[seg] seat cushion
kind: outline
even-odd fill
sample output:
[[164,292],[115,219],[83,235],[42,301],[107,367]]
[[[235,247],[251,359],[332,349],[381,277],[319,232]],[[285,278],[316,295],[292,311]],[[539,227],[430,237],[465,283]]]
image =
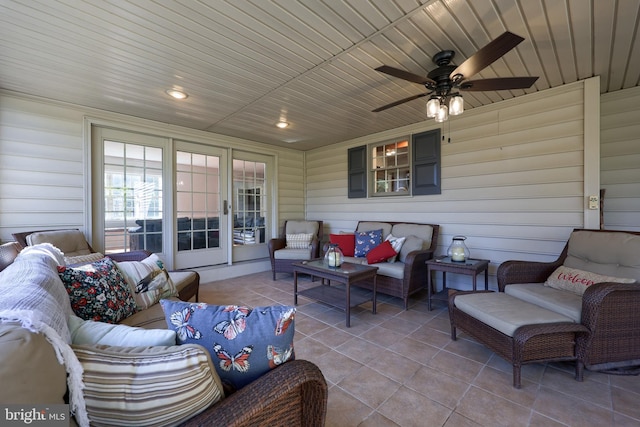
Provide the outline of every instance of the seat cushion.
[[576,322],[581,322],[582,297],[574,293],[547,287],[540,283],[533,284],[515,284],[507,285],[504,292],[509,295],[550,310],[571,318]]
[[[162,329],[167,327],[163,310],[161,305],[158,303],[144,310],[139,311],[119,322],[121,324],[140,327],[147,329]],[[178,301],[177,297],[171,299]]]
[[500,292],[483,293],[485,292],[455,296],[455,306],[465,313],[508,336],[512,337],[518,328],[525,325],[564,322],[576,323],[571,318]]
[[287,260],[311,260],[311,249],[297,249],[283,248],[285,249],[276,250],[274,253],[274,259]]

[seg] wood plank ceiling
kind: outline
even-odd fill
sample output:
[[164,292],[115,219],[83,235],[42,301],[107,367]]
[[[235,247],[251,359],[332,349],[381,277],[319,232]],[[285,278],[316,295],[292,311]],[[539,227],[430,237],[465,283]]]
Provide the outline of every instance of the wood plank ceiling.
[[[640,80],[640,49],[638,25],[640,0],[228,0],[58,0],[0,0],[0,88],[149,119],[277,145],[306,150],[425,120],[425,97],[375,114],[372,109],[425,91],[425,87],[379,73],[373,69],[384,64],[425,76],[434,67],[431,56],[444,49],[456,50],[456,65],[507,30],[524,37],[525,41],[473,78],[485,78],[533,75],[541,78],[528,90],[464,93],[466,109],[600,75],[602,93],[637,86]],[[176,87],[188,92],[189,98],[180,102],[169,98],[164,90]],[[281,117],[292,125],[283,131],[274,126]]]

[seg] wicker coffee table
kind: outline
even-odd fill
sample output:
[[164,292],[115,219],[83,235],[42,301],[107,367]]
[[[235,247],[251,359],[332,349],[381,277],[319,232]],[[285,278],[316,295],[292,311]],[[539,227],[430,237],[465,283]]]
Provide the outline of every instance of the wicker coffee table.
[[[330,268],[319,258],[318,260],[306,261],[293,263],[294,287],[294,304],[298,304],[298,294],[346,311],[346,327],[350,327],[350,308],[372,300],[372,313],[376,314],[376,274],[379,267],[349,263],[343,263],[339,268]],[[302,273],[323,279],[323,284],[298,292],[298,273]],[[361,281],[369,278],[373,278],[373,292],[351,285],[355,282]],[[331,281],[344,284],[344,288],[331,285]],[[325,285],[324,280],[328,281]]]

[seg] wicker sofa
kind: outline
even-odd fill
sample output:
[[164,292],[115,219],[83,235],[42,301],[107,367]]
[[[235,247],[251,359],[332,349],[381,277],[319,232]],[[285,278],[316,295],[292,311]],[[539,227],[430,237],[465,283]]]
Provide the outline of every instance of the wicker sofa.
[[[398,256],[394,262],[384,262],[375,264],[378,269],[376,280],[377,292],[397,297],[402,298],[405,311],[408,307],[409,297],[413,294],[426,288],[426,278],[427,270],[425,262],[433,257],[436,249],[439,232],[439,225],[418,223],[396,222],[359,221],[354,232],[363,232],[381,229],[383,240],[390,234],[396,237],[403,237],[407,238]],[[345,261],[356,263],[367,263],[367,259],[362,257],[345,257]],[[373,281],[362,281],[357,283],[358,286],[373,289]]]
[[[583,365],[586,369],[620,373],[638,373],[640,365],[640,242],[639,232],[576,229],[572,233],[559,257],[552,262],[506,261],[499,266],[497,273],[499,293],[467,292],[450,292],[449,308],[453,340],[459,327],[512,363],[514,367],[514,386],[519,387],[519,366],[523,363],[547,360],[576,360],[576,378],[581,379]],[[516,330],[510,335],[504,332],[505,326]],[[504,314],[509,308],[513,309],[511,313]]]
[[[204,406],[183,418],[180,425],[185,426],[219,425],[232,426],[267,425],[322,426],[325,418],[327,398],[327,385],[319,368],[309,361],[293,360],[278,366],[239,390],[208,407]],[[5,304],[0,304],[0,349],[0,383],[5,385],[0,392],[0,402],[7,404],[33,404],[39,402],[50,404],[67,404],[67,374],[65,366],[61,364],[60,355],[50,342],[50,337],[13,321],[11,315],[7,316]],[[197,345],[169,346],[116,347],[83,345],[70,347],[63,345],[71,350],[119,353],[134,360],[131,355],[137,351],[177,355],[188,347],[199,354],[199,364],[213,367],[213,362],[205,348]],[[16,272],[8,270],[23,248],[16,242],[0,245],[0,295],[10,292],[15,282],[4,281],[7,273],[15,276]],[[156,304],[127,318],[121,323],[148,328],[167,328],[160,304]],[[194,393],[188,389],[203,390],[204,377],[200,376],[192,385],[182,382],[181,389],[185,392]],[[59,301],[47,303],[47,306],[64,308]],[[31,280],[29,286],[34,289],[41,285]],[[28,275],[35,274],[30,266]],[[71,425],[76,425],[75,419],[71,418]],[[49,301],[52,297],[46,296],[42,298]],[[133,253],[128,260],[136,257]],[[202,372],[212,372],[203,368]],[[157,423],[150,421],[149,425]]]

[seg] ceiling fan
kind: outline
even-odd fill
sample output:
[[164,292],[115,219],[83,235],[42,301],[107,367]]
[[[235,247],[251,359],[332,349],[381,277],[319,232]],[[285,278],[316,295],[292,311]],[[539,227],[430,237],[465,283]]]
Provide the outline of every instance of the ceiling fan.
[[374,112],[379,112],[398,105],[426,96],[431,96],[427,105],[427,117],[433,117],[438,121],[443,121],[447,119],[449,114],[454,115],[462,113],[463,109],[463,102],[462,97],[458,91],[491,91],[500,90],[523,89],[531,87],[539,77],[513,77],[466,80],[474,75],[504,55],[525,39],[508,31],[486,45],[458,66],[451,63],[456,52],[449,50],[444,50],[434,55],[432,59],[439,66],[424,77],[399,69],[385,65],[376,68],[377,71],[405,80],[424,85],[429,92],[408,97],[372,110]]

